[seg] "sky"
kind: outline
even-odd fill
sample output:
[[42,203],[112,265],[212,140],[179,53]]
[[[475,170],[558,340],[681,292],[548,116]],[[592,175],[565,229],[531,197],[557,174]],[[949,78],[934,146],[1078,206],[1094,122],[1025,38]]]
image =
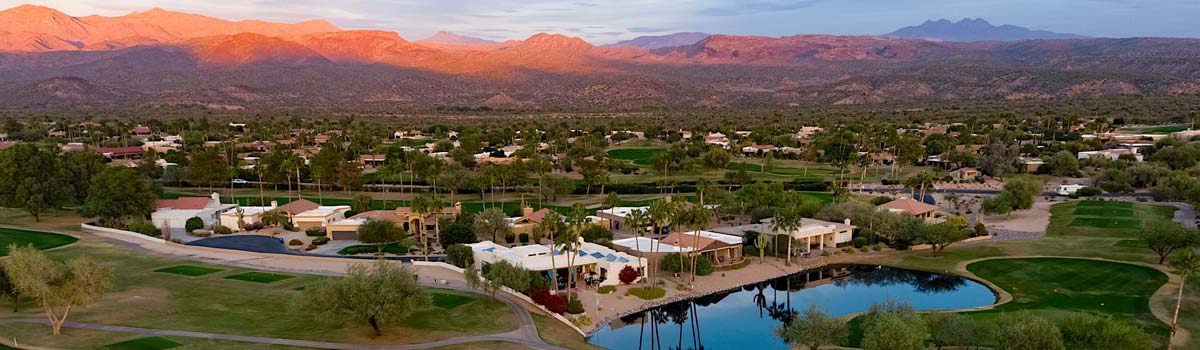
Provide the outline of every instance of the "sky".
[[744,35],[782,36],[801,34],[876,35],[932,19],[984,18],[995,24],[1009,24],[1038,29],[1100,37],[1200,37],[1200,0],[561,0],[502,0],[480,1],[444,0],[125,0],[40,0],[22,1],[0,0],[0,7],[6,8],[28,3],[51,7],[75,16],[96,14],[114,16],[156,7],[229,19],[260,19],[289,22],[320,18],[346,29],[376,29],[394,31],[411,40],[424,38],[440,30],[495,40],[522,39],[538,32],[549,32],[581,37],[593,43],[604,44],[643,35],[660,35],[684,31]]

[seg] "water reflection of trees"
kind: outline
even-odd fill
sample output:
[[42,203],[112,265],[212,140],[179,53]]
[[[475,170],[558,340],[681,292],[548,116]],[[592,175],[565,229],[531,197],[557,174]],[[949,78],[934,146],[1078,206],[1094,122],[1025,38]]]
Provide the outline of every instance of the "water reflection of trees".
[[[698,313],[698,306],[710,305],[719,301],[731,293],[723,293],[719,297],[709,300],[709,304],[700,305],[696,300],[678,302],[665,305],[643,312],[629,315],[621,318],[622,322],[629,324],[638,323],[640,327],[638,345],[638,349],[659,350],[703,350]],[[675,333],[675,344],[671,344],[670,333]],[[668,338],[665,346],[662,338]]]
[[967,284],[967,278],[928,272],[869,266],[849,265],[807,271],[746,286],[730,291],[664,305],[650,310],[622,317],[619,322],[631,326],[637,324],[640,328],[638,338],[638,350],[704,350],[698,315],[699,308],[717,304],[734,293],[752,293],[753,304],[759,309],[759,317],[768,317],[786,325],[799,316],[799,311],[793,307],[791,299],[793,292],[826,284],[841,286],[854,285],[872,286],[911,285],[919,293],[943,293],[956,291]]
[[942,293],[953,292],[966,285],[966,278],[929,272],[889,268],[862,266],[854,266],[851,273],[844,283],[857,284],[868,286],[887,286],[901,284],[912,285],[916,291],[922,293]]

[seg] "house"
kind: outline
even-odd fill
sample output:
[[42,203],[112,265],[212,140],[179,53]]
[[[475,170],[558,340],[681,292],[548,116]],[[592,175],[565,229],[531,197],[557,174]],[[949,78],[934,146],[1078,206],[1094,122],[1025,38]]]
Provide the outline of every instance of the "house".
[[885,210],[890,212],[908,215],[929,220],[935,218],[937,207],[926,203],[909,198],[899,198],[877,206],[877,210]]
[[1117,160],[1124,156],[1131,157],[1139,162],[1143,161],[1143,155],[1137,152],[1136,148],[1123,148],[1119,149],[1108,149],[1096,151],[1086,151],[1078,152],[1077,157],[1079,160],[1095,157],[1106,157],[1112,160]]
[[292,224],[299,230],[306,230],[310,228],[314,228],[319,227],[323,228],[334,222],[345,219],[344,214],[350,210],[350,206],[341,205],[343,206],[318,206],[317,208],[299,213],[292,216]]
[[522,217],[510,218],[510,225],[512,228],[513,234],[518,236],[522,234],[532,235],[533,231],[541,224],[546,214],[550,213],[550,209],[544,208],[535,211],[530,207],[527,206],[522,208]]
[[336,221],[326,226],[326,237],[332,240],[356,240],[358,227],[370,220],[387,220],[398,223],[401,219],[394,210],[374,210],[356,214],[348,218]]
[[949,172],[949,176],[956,181],[973,181],[983,174],[977,169],[969,167],[962,167]]
[[650,259],[657,259],[666,254],[673,253],[682,253],[689,256],[699,254],[707,258],[718,266],[734,264],[741,262],[743,258],[742,254],[743,242],[742,237],[709,231],[690,231],[686,232],[673,232],[660,239],[641,237],[626,238],[613,241],[613,246],[629,253],[645,256],[650,253]]
[[537,244],[508,248],[490,241],[485,241],[466,245],[472,249],[476,267],[481,269],[486,265],[504,261],[531,271],[540,272],[548,277],[557,279],[560,285],[566,286],[565,280],[569,274],[569,268],[573,268],[580,279],[591,277],[596,279],[602,286],[619,284],[619,273],[627,266],[644,273],[641,268],[647,265],[647,260],[614,250],[601,245],[585,242],[581,238],[572,264],[568,267],[568,252],[543,245]]
[[386,154],[364,154],[359,156],[357,160],[359,164],[365,166],[376,167],[384,165],[386,161]]
[[143,148],[139,146],[130,146],[126,147],[100,147],[95,150],[110,159],[140,159],[143,153]]
[[804,241],[810,249],[825,249],[825,247],[833,247],[850,242],[857,227],[851,224],[849,218],[842,223],[807,218],[803,218],[799,228],[791,232],[784,232],[776,230],[773,225],[773,218],[768,218],[761,221],[762,223],[728,227],[713,228],[712,230],[721,233],[744,237],[746,233],[752,231],[772,235],[780,235],[787,234],[797,241]]
[[399,207],[394,210],[397,217],[397,223],[407,232],[411,234],[421,234],[428,231],[435,231],[438,219],[448,219],[455,220],[462,211],[462,206],[461,202],[457,202],[451,207],[442,209],[440,215],[431,213],[431,214],[422,215],[413,211],[411,207]]
[[[263,214],[278,207],[276,202],[272,201],[270,206],[236,206],[220,213],[220,225],[230,228],[234,231],[239,231],[243,230],[244,225],[250,225],[262,223]],[[239,225],[240,221],[243,225]]]
[[298,214],[311,210],[313,210],[319,207],[317,203],[304,199],[299,199],[278,207],[278,209],[282,211],[288,215],[290,221],[294,222],[294,217]]
[[208,197],[182,197],[175,199],[160,199],[155,202],[155,210],[151,215],[151,222],[160,229],[185,228],[187,220],[193,217],[202,219],[204,228],[210,228],[220,223],[220,213],[236,206],[232,204],[220,204],[219,194],[214,192]]
[[[626,218],[635,210],[641,211],[644,213],[649,210],[649,206],[643,206],[639,207],[617,207],[601,210],[597,210],[596,215],[601,218],[608,220],[609,224],[608,225],[609,229],[614,231],[621,230],[630,230],[625,224]],[[663,227],[664,232],[668,228]]]
[[1021,158],[1021,163],[1024,167],[1024,171],[1027,173],[1037,173],[1040,167],[1046,163],[1040,158]]
[[152,132],[150,128],[142,125],[137,125],[137,126],[131,129],[130,132],[132,135],[143,136],[148,135]]

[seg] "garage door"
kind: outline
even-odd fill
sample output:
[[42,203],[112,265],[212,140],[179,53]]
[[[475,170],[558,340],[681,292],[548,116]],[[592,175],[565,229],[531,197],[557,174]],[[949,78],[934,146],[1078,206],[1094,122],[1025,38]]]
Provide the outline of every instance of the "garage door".
[[353,240],[357,239],[357,233],[354,231],[332,231],[332,240]]

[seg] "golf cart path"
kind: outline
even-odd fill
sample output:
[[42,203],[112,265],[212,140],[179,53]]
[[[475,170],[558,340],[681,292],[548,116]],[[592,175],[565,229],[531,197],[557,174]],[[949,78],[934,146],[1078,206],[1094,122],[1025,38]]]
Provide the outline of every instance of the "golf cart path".
[[[214,264],[286,273],[334,276],[344,275],[347,267],[363,260],[258,253],[172,244],[164,244],[113,234],[46,229],[33,229],[16,226],[0,225],[2,227],[57,233],[80,238],[94,237],[110,243],[151,254]],[[546,343],[540,337],[536,326],[524,302],[504,293],[496,293],[494,297],[505,304],[514,314],[518,322],[518,329],[508,332],[480,335],[455,337],[427,343],[392,345],[366,345],[207,333],[184,331],[151,329],[71,322],[66,323],[66,327],[113,331],[155,335],[168,335],[298,346],[327,349],[379,350],[425,349],[464,343],[498,341],[520,344],[533,349],[562,349]],[[485,297],[492,297],[469,288],[461,274],[445,268],[425,265],[410,265],[418,277],[418,283],[423,286],[473,293]],[[38,323],[46,324],[47,320],[0,320],[0,323],[11,322]]]
[[[959,262],[954,268],[954,272],[985,284],[994,290],[999,295],[999,300],[994,304],[978,308],[965,310],[955,310],[955,312],[991,309],[1009,302],[1013,300],[1013,296],[993,283],[970,272],[966,267],[972,263],[989,260],[1006,259],[1048,258],[1090,260],[1126,264],[1151,268],[1161,272],[1168,277],[1168,281],[1161,286],[1148,300],[1150,310],[1153,316],[1165,325],[1170,326],[1173,314],[1173,302],[1182,279],[1165,266],[1147,263],[1123,261],[1101,258],[1062,256],[1047,256],[1034,255],[1030,256],[1012,256],[992,257],[976,259]],[[1188,330],[1182,327],[1178,327],[1176,333],[1170,338],[1171,348],[1182,347],[1187,344],[1190,337]]]

